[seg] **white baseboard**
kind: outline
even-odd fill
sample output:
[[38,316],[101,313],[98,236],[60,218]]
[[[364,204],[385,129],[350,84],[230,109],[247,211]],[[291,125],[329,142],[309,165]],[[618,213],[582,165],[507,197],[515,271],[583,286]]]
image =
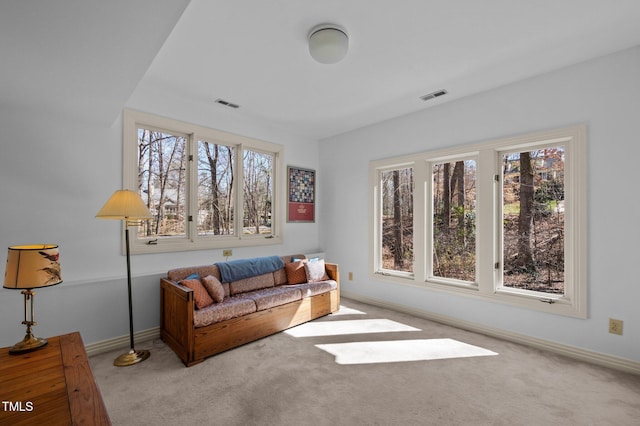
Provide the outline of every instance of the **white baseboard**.
[[583,361],[631,373],[640,375],[640,362],[566,345],[508,331],[485,326],[451,317],[393,303],[348,292],[341,290],[341,296],[365,303],[401,312],[481,334],[541,349]]
[[[89,344],[84,347],[88,356],[91,356],[119,349],[128,348],[130,347],[130,335],[125,335]],[[144,330],[134,333],[134,340],[136,344],[155,339],[160,337],[160,327],[155,327],[150,329]]]

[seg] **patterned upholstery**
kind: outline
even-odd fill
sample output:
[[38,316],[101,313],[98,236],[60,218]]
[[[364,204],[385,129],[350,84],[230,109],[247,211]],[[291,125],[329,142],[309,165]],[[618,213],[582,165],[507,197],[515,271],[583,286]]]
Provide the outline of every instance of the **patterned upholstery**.
[[326,281],[317,282],[311,283],[306,283],[287,286],[289,287],[296,288],[301,291],[301,297],[309,297],[313,296],[333,290],[337,289],[337,282],[333,280],[328,280]]
[[301,300],[301,294],[300,290],[286,286],[277,287],[253,291],[245,295],[255,301],[257,311],[265,310],[277,306],[296,301]]
[[223,302],[225,295],[224,287],[216,277],[211,275],[202,278],[202,283],[208,293],[215,302],[218,303]]
[[233,295],[271,287],[275,285],[273,273],[267,273],[258,276],[247,278],[237,281],[231,282],[230,285],[231,294]]
[[[203,266],[188,267],[176,268],[168,271],[167,276],[168,279],[175,282],[178,282],[183,279],[196,272],[200,277],[205,277],[210,275],[216,277],[219,281],[220,275],[217,266],[213,265],[205,265]],[[225,297],[229,297],[230,293],[229,283],[222,283],[225,293]]]
[[197,279],[183,279],[181,282],[182,285],[191,289],[194,293],[194,301],[197,309],[202,309],[214,303],[214,301],[209,294],[201,282]]
[[289,263],[288,262],[285,266],[287,277],[287,284],[298,284],[307,282],[307,277],[304,263],[302,260]]
[[210,275],[214,276],[220,280],[220,274],[216,265],[204,265],[204,266],[186,267],[178,268],[169,270],[167,276],[169,280],[174,281],[179,281],[185,278],[194,273],[196,273],[202,277]]
[[296,254],[298,255],[286,256],[281,257],[285,263],[285,268],[278,271],[274,272],[274,278],[276,286],[288,283],[288,278],[286,268],[287,264],[292,263],[294,258],[297,259],[303,259],[306,257],[301,254]]
[[228,297],[223,302],[211,305],[206,308],[194,312],[194,323],[195,327],[200,327],[238,317],[256,312],[256,305],[254,301],[244,295]]

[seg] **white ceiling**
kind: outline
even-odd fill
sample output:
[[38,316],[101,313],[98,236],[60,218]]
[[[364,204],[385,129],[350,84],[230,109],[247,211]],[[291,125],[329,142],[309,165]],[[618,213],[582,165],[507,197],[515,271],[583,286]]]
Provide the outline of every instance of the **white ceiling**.
[[[130,0],[104,1],[60,0],[5,0],[0,6],[1,103],[45,101],[86,115],[88,104],[104,105],[92,114],[118,113],[138,83],[160,90],[169,91],[216,108],[227,108],[212,103],[218,97],[241,106],[232,113],[310,137],[320,139],[489,89],[640,44],[640,0],[304,0],[191,0],[180,18],[186,0]],[[335,66],[315,63],[307,51],[307,32],[317,24],[329,22],[345,27],[350,36],[350,48],[346,58]],[[449,94],[426,103],[419,96],[445,88]]]
[[91,122],[111,125],[115,120],[181,15],[190,0],[0,0],[0,109],[28,108],[34,115],[34,120],[38,120],[38,114],[47,113],[77,117]]

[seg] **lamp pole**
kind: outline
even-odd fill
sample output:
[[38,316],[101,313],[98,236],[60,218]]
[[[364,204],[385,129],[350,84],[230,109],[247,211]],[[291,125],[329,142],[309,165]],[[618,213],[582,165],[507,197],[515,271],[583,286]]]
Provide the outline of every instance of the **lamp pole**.
[[126,251],[127,273],[128,297],[129,320],[130,340],[130,348],[133,353],[134,351],[134,338],[133,315],[132,292],[131,268],[130,266],[130,255],[129,232],[128,223],[125,219],[125,239]]

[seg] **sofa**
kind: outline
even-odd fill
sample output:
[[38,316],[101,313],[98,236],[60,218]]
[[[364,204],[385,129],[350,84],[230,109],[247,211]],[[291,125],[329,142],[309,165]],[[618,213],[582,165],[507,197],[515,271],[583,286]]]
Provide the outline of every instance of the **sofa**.
[[160,280],[160,337],[178,356],[187,367],[201,362],[208,357],[339,310],[340,301],[339,269],[337,264],[328,263],[318,258],[307,259],[302,255],[271,256],[191,267],[176,268],[168,271],[167,277]]

